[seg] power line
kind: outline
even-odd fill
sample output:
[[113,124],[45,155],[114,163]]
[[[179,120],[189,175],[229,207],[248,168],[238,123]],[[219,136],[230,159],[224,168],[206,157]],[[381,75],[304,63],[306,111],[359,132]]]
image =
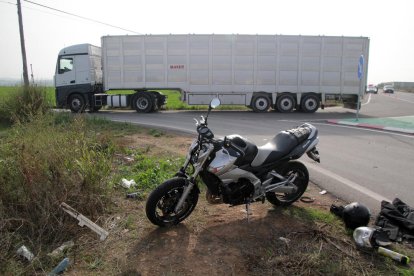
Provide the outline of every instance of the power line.
[[121,27],[110,24],[100,21],[82,16],[68,12],[54,8],[41,4],[27,0],[24,0],[24,1],[29,3],[35,5],[48,9],[61,13],[75,17],[85,20],[100,24],[115,28],[129,32],[131,32],[137,34],[141,34],[141,33],[123,28]]

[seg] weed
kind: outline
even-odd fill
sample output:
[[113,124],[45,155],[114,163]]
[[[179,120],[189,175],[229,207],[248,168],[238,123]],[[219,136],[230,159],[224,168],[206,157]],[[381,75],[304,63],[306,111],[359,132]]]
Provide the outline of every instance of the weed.
[[103,262],[101,258],[95,258],[93,261],[88,264],[88,268],[91,270],[96,270],[100,268],[103,264]]
[[128,216],[124,222],[123,227],[126,229],[131,230],[133,229],[133,225],[135,220],[135,218],[130,215],[128,215]]
[[30,86],[28,87],[19,87],[11,93],[9,93],[5,96],[4,92],[2,93],[4,100],[0,106],[0,121],[12,123],[22,123],[34,120],[37,116],[45,114],[49,111],[50,105],[47,99],[46,87],[39,87]]
[[[60,202],[66,202],[85,215],[92,218],[103,213],[109,201],[109,197],[112,190],[109,179],[112,168],[112,156],[114,152],[113,144],[108,137],[102,138],[93,133],[87,131],[85,120],[80,116],[64,117],[49,114],[42,116],[38,116],[29,123],[14,125],[3,139],[0,148],[0,222],[0,242],[2,246],[0,250],[0,256],[11,256],[15,250],[15,244],[29,244],[33,252],[37,252],[63,241],[73,234],[68,226],[74,223],[59,208]],[[2,264],[4,260],[0,258],[0,275]],[[4,235],[11,232],[13,235]]]
[[160,137],[164,135],[165,134],[161,131],[156,129],[150,129],[148,133],[152,136],[155,137]]

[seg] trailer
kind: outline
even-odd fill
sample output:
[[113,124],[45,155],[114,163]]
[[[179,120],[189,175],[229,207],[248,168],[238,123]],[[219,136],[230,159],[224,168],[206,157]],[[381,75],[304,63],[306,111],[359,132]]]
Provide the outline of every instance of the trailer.
[[[87,108],[95,112],[105,105],[113,107],[128,107],[141,112],[150,112],[160,109],[166,103],[166,97],[158,91],[167,89],[180,91],[182,100],[190,105],[207,105],[213,97],[218,97],[225,105],[244,105],[256,112],[265,112],[272,108],[281,112],[290,112],[296,109],[310,114],[325,106],[326,99],[341,99],[346,107],[357,108],[360,98],[364,93],[367,81],[369,38],[365,37],[271,35],[190,35],[156,35],[104,36],[101,40],[101,47],[85,44],[70,46],[61,50],[58,57],[55,78],[57,107],[68,107],[74,112],[82,111]],[[110,95],[106,93],[112,90],[134,90],[135,93],[127,95]]]

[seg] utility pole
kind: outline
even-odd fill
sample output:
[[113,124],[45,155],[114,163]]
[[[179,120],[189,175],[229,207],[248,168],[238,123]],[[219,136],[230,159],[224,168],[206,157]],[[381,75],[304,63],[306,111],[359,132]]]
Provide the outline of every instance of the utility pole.
[[20,38],[22,55],[23,67],[23,72],[24,86],[27,87],[29,86],[29,80],[27,67],[27,63],[25,45],[24,35],[23,26],[23,22],[22,18],[21,5],[20,0],[17,0],[18,15],[19,23]]

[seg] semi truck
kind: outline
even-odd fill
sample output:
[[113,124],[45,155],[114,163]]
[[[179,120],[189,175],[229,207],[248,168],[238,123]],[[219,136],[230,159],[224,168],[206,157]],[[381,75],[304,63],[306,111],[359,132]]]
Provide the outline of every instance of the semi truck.
[[[102,36],[101,47],[85,44],[75,45],[63,48],[58,55],[54,80],[57,106],[63,108],[69,108],[72,112],[97,111],[106,105],[110,107],[128,107],[144,113],[156,111],[166,104],[166,96],[162,95],[162,90],[180,90],[182,100],[190,105],[208,105],[211,99],[217,97],[226,105],[244,105],[256,112],[265,112],[272,108],[280,112],[291,112],[296,109],[302,112],[312,113],[325,106],[326,101],[330,99],[341,99],[346,107],[356,108],[366,88],[369,52],[369,37],[270,35],[228,35],[220,34],[202,35],[198,34],[178,35],[142,35]],[[135,92],[115,94],[110,90],[129,90]]]

